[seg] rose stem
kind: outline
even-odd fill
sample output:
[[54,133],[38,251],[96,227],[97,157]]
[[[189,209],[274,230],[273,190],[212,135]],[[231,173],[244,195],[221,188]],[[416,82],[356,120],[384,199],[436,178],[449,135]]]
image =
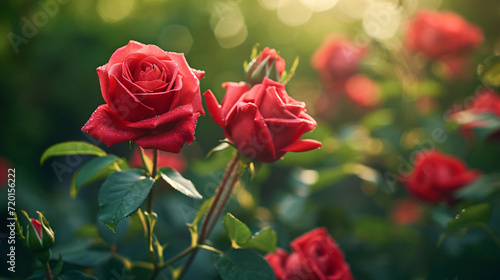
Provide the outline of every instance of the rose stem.
[[[150,277],[150,279],[154,280],[159,271],[159,266],[155,251],[153,245],[153,235],[152,228],[149,230],[148,228],[148,234],[149,248],[154,267],[154,269]],[[154,184],[156,184],[156,179],[155,179],[156,175],[158,156],[158,150],[154,148],[153,153],[153,157],[152,162],[153,160],[152,172],[151,176],[155,181]],[[153,212],[153,195],[154,185],[153,185],[148,196],[148,211],[152,216]]]
[[[217,216],[211,217],[216,209],[224,208],[224,206],[221,202],[227,203],[227,198],[221,200],[221,196],[225,191],[225,187],[230,176],[238,162],[238,155],[237,153],[228,166],[225,173],[223,178],[220,183],[217,189],[216,193],[208,211],[203,219],[197,242],[197,245],[203,244],[206,238],[209,234],[211,230],[209,226],[210,221],[215,218],[215,220],[219,217]],[[198,248],[195,248],[190,254],[188,259],[184,265],[180,274],[177,279],[182,279],[182,278],[188,269],[197,254]],[[235,175],[230,184],[235,184],[236,180],[234,179]],[[220,215],[220,211],[217,211],[218,215]],[[232,189],[232,186],[229,186],[229,189]]]
[[45,276],[47,280],[53,280],[51,271],[48,260],[47,262],[44,263],[44,270]]

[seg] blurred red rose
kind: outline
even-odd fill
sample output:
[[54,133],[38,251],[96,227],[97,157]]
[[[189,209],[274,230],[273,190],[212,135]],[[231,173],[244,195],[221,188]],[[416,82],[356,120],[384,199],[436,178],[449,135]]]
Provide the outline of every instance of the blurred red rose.
[[317,72],[326,90],[333,93],[342,92],[346,81],[351,76],[357,73],[359,67],[366,52],[366,48],[358,47],[346,39],[333,37],[328,37],[312,56],[311,61],[312,66]]
[[8,169],[12,167],[11,166],[10,162],[6,159],[2,157],[0,157],[0,189],[8,184],[8,178],[9,174]]
[[358,105],[364,107],[370,107],[374,106],[378,103],[380,95],[378,85],[369,78],[361,74],[357,74],[350,77],[347,81],[345,85],[345,91],[348,97],[354,102]]
[[249,158],[265,162],[273,162],[280,158],[287,152],[301,152],[319,148],[321,143],[314,140],[299,140],[304,133],[313,130],[317,124],[315,120],[306,113],[305,104],[295,100],[288,95],[283,84],[271,80],[266,77],[262,84],[255,85],[250,89],[247,83],[224,83],[223,86],[226,90],[226,94],[220,106],[211,91],[204,92],[208,109],[215,122],[222,127],[227,138],[234,142],[239,151]]
[[119,143],[132,140],[142,147],[178,153],[185,142],[190,143],[195,140],[194,133],[198,116],[204,113],[201,101],[199,80],[204,76],[204,72],[191,69],[187,63],[183,54],[166,52],[153,45],[145,45],[131,40],[127,45],[115,51],[107,64],[101,66],[97,70],[100,82],[102,95],[106,103],[98,107],[82,129],[91,135],[109,146]]
[[349,280],[354,279],[350,271],[349,265],[345,262],[343,254],[333,239],[329,235],[325,228],[318,228],[303,235],[291,242],[291,247],[293,251],[289,256],[285,250],[277,249],[276,253],[269,253],[265,257],[272,268],[278,280],[296,279],[311,280]]
[[482,43],[483,37],[481,29],[476,26],[471,24],[459,15],[452,12],[421,11],[416,14],[414,18],[410,21],[406,37],[406,43],[409,49],[420,52],[432,59],[439,59],[448,56],[453,56],[462,55],[475,48]]
[[452,196],[454,192],[475,180],[479,176],[479,172],[468,170],[465,164],[460,160],[451,156],[446,156],[435,151],[421,151],[416,157],[414,164],[414,169],[408,178],[405,179],[405,184],[408,190],[417,197],[433,202],[445,201],[446,202],[453,202]]
[[[157,161],[157,168],[166,167],[170,167],[179,172],[182,173],[186,170],[186,160],[183,154],[181,153],[176,154],[167,152],[159,151]],[[133,152],[130,161],[130,167],[143,166],[141,158],[140,151],[137,147]],[[153,149],[145,149],[145,154],[152,159],[153,157]]]
[[[453,110],[449,113],[448,117],[460,125],[460,131],[465,137],[473,137],[473,129],[477,127],[489,126],[489,120],[479,118],[482,115],[491,114],[500,118],[500,96],[492,90],[483,87],[473,98],[470,104],[463,110]],[[496,139],[499,135],[495,132],[488,137]]]
[[394,205],[391,218],[394,224],[399,225],[403,225],[410,224],[414,223],[419,220],[422,211],[421,206],[419,202],[412,199],[405,199],[398,202]]

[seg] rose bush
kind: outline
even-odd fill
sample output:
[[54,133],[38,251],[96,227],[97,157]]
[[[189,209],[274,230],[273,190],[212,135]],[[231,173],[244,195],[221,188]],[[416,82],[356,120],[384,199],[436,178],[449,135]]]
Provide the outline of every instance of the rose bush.
[[190,143],[195,140],[194,133],[198,117],[204,113],[201,101],[199,80],[204,76],[204,72],[192,69],[188,65],[183,54],[179,53],[166,52],[153,45],[145,45],[131,40],[127,45],[114,52],[108,63],[98,68],[97,72],[99,77],[102,95],[106,104],[99,106],[81,130],[110,146],[119,143],[132,140],[141,147],[161,150],[175,153],[179,152],[185,142]]
[[307,233],[297,238],[290,244],[293,251],[289,256],[285,250],[278,248],[276,252],[267,254],[265,258],[273,269],[278,280],[300,279],[303,280],[349,280],[354,279],[350,271],[349,265],[345,262],[343,254],[333,239],[329,235],[325,228],[318,228]]
[[254,86],[250,89],[248,83],[224,83],[223,87],[227,90],[221,106],[211,91],[204,92],[209,112],[214,121],[223,128],[225,136],[234,143],[241,153],[251,159],[256,159],[262,162],[273,162],[280,158],[287,152],[301,152],[319,148],[321,143],[314,140],[299,140],[304,133],[313,130],[317,124],[315,120],[306,113],[305,104],[295,100],[288,95],[283,84],[271,80],[266,77],[262,83]]
[[437,202],[441,201],[452,202],[453,198],[452,196],[454,192],[475,180],[480,174],[476,171],[468,170],[464,163],[460,160],[454,157],[441,154],[435,151],[421,151],[416,157],[413,171],[408,178],[405,179],[405,183],[408,190],[417,197],[433,202]]

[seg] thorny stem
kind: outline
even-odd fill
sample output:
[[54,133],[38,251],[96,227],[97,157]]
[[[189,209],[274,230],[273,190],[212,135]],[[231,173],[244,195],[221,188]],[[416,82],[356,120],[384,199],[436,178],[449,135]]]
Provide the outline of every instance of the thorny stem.
[[[148,233],[149,249],[152,261],[153,261],[154,269],[150,277],[151,280],[155,279],[160,269],[159,268],[158,260],[153,244],[153,229],[152,227],[148,225],[149,226]],[[153,157],[152,162],[153,160],[152,172],[151,176],[155,181],[157,167],[158,155],[158,150],[154,148],[153,153]],[[153,194],[154,186],[153,189],[152,187],[148,196],[148,211],[152,216],[153,214]]]
[[[199,234],[197,242],[197,247],[193,248],[193,249],[188,259],[184,265],[178,279],[182,279],[184,275],[193,261],[197,253],[199,246],[203,244],[205,240],[208,236],[213,228],[213,226],[218,217],[224,208],[225,204],[232,189],[237,181],[238,177],[238,155],[235,156],[228,166],[226,170],[225,174],[218,188],[215,196],[202,222],[202,225]],[[229,178],[233,172],[233,170],[236,170],[231,181],[229,186],[226,191],[226,185]]]

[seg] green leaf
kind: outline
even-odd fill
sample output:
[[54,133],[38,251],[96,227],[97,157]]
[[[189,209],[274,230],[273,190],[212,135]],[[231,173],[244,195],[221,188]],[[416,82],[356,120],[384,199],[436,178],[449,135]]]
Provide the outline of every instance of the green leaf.
[[488,174],[482,176],[465,187],[459,190],[455,193],[455,197],[459,199],[466,199],[470,200],[479,201],[485,199],[494,193],[500,190],[500,174]]
[[260,250],[266,252],[272,252],[276,251],[277,243],[277,236],[276,232],[271,229],[272,228],[267,227],[258,232],[246,243],[241,246],[243,248]]
[[277,242],[277,234],[270,228],[265,228],[260,231],[253,236],[249,228],[242,222],[229,213],[227,213],[223,220],[223,223],[225,227],[227,232],[233,248],[238,249],[244,248],[249,249],[255,249],[267,252],[274,251],[276,250]]
[[209,157],[215,152],[221,151],[232,146],[231,144],[225,141],[221,141],[221,143],[208,152],[206,156],[207,158]]
[[199,199],[204,198],[198,192],[195,187],[191,181],[183,177],[180,173],[169,167],[164,167],[159,169],[162,179],[164,180],[169,184],[175,189],[184,194],[192,198]]
[[70,193],[72,197],[76,197],[77,193],[78,193],[80,188],[96,181],[104,179],[120,169],[117,164],[118,162],[123,160],[113,156],[104,156],[89,160],[82,168],[78,170],[75,178],[74,191],[72,188]]
[[83,267],[95,267],[105,262],[110,259],[112,255],[110,251],[106,251],[96,250],[89,249],[89,250],[80,251],[68,253],[62,255],[64,262]]
[[461,211],[455,218],[456,219],[449,221],[447,229],[447,233],[450,233],[461,227],[469,227],[474,226],[478,224],[485,224],[489,219],[491,215],[491,209],[490,204],[484,203],[482,204],[474,205],[466,208]]
[[98,147],[93,145],[86,142],[76,141],[72,141],[68,142],[65,142],[54,145],[45,150],[40,159],[40,163],[42,166],[44,162],[51,157],[69,155],[75,155],[79,154],[84,155],[88,155],[105,156],[107,153]]
[[98,280],[98,278],[88,275],[80,271],[74,270],[70,271],[68,271],[63,274],[59,277],[59,279],[64,280]]
[[499,89],[500,87],[500,56],[496,56],[490,57],[480,64],[477,69],[477,73],[479,77],[483,84]]
[[114,173],[106,179],[99,192],[98,201],[101,207],[100,220],[114,231],[115,228],[119,221],[135,212],[140,206],[146,198],[150,191],[154,183],[154,179],[147,177],[143,171],[138,169],[132,169]]
[[229,213],[227,213],[223,220],[223,223],[225,227],[229,237],[232,243],[232,247],[236,249],[242,248],[241,246],[249,241],[252,235],[250,229],[242,222]]
[[233,250],[221,255],[217,256],[215,264],[223,280],[253,280],[257,279],[262,280],[276,280],[273,270],[265,259],[254,251],[250,250]]
[[491,215],[491,208],[489,204],[485,203],[481,204],[475,205],[462,209],[460,213],[456,215],[455,219],[453,219],[448,222],[446,231],[442,234],[438,242],[438,246],[440,246],[446,237],[458,229],[463,228],[479,227],[482,228],[489,229],[486,224],[489,219]]

